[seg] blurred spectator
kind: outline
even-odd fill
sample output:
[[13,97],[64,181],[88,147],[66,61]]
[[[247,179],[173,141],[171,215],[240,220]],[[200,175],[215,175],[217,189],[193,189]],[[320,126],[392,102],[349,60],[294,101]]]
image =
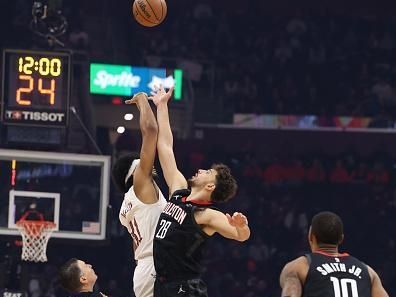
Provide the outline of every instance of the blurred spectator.
[[346,183],[350,181],[350,177],[348,172],[344,166],[342,161],[341,160],[337,160],[335,167],[333,169],[330,174],[330,181],[333,183]]
[[298,184],[305,180],[305,169],[301,160],[296,159],[292,161],[290,165],[285,167],[283,171],[284,179],[285,181],[290,183],[293,184]]
[[315,158],[313,161],[311,166],[307,169],[306,174],[306,180],[309,182],[315,183],[319,183],[324,182],[326,178],[326,174],[324,169],[319,159]]
[[351,175],[351,179],[353,182],[357,182],[362,183],[366,182],[368,177],[368,167],[366,163],[362,161],[359,164],[358,168],[353,169]]
[[87,32],[83,30],[83,26],[81,22],[77,22],[72,28],[69,35],[69,41],[71,45],[74,49],[85,50],[89,49],[89,37]]
[[371,169],[367,176],[367,181],[371,183],[382,184],[388,184],[390,179],[389,174],[382,164],[382,162],[377,161],[374,165],[372,171]]
[[263,174],[263,178],[266,183],[271,184],[278,184],[282,182],[284,177],[283,172],[283,168],[280,164],[278,160],[275,158],[273,162],[264,170]]

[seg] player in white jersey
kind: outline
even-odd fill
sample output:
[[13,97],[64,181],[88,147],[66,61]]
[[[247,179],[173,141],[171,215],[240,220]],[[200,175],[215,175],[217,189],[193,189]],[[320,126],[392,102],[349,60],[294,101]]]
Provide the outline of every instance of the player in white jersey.
[[142,145],[139,160],[132,155],[125,156],[117,160],[112,170],[113,180],[124,194],[124,199],[119,214],[120,223],[125,226],[133,239],[134,255],[137,265],[134,272],[133,283],[134,290],[136,297],[153,297],[155,274],[153,256],[153,242],[154,234],[159,217],[167,202],[153,179],[153,168],[156,151],[156,147],[158,132],[157,122],[149,104],[146,93],[138,93],[130,100],[125,101],[128,104],[136,104],[140,112],[140,127],[142,134]]

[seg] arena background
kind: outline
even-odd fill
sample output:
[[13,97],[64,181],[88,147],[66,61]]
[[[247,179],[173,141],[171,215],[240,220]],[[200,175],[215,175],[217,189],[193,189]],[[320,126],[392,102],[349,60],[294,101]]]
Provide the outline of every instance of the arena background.
[[[37,127],[28,122],[16,125],[2,117],[0,142],[3,149],[110,156],[111,161],[124,153],[141,149],[137,109],[121,104],[127,96],[96,94],[90,87],[90,64],[114,64],[167,69],[167,73],[179,68],[183,73],[181,99],[172,101],[170,110],[177,160],[182,172],[189,176],[214,162],[223,162],[231,166],[239,184],[238,196],[224,210],[240,210],[248,215],[252,237],[245,243],[228,242],[217,236],[211,240],[205,260],[207,267],[205,275],[211,297],[245,297],[280,296],[278,278],[281,269],[286,262],[308,251],[306,236],[311,216],[320,210],[333,210],[341,216],[345,225],[345,242],[341,248],[371,265],[379,274],[390,296],[396,295],[396,162],[396,122],[396,39],[395,6],[388,2],[352,1],[248,1],[168,0],[168,14],[162,25],[146,29],[133,20],[130,1],[86,0],[17,1],[0,1],[0,48],[54,52],[67,51],[71,55],[70,82],[70,99],[67,103],[68,122],[61,128],[45,123]],[[61,222],[78,220],[86,208],[105,211],[107,220],[105,240],[51,238],[48,245],[48,262],[38,264],[20,261],[21,247],[14,244],[20,237],[13,235],[0,235],[0,288],[13,292],[24,292],[28,297],[67,296],[57,283],[56,274],[60,265],[70,257],[78,257],[92,264],[99,276],[98,285],[110,297],[132,296],[132,275],[134,267],[131,238],[118,221],[118,210],[123,199],[111,182],[106,204],[100,205],[95,195],[102,184],[83,170],[72,178],[64,178],[60,172],[16,180],[25,190],[62,184],[66,191],[61,200],[70,207]],[[0,209],[7,209],[11,171],[2,167],[0,176],[3,188]],[[52,7],[52,18],[41,19],[40,3]],[[7,212],[1,211],[0,228],[7,220]],[[124,120],[125,113],[133,114],[133,120]],[[166,188],[160,176],[159,181],[164,192]],[[10,73],[2,71],[2,80]],[[12,86],[2,85],[2,92]]]

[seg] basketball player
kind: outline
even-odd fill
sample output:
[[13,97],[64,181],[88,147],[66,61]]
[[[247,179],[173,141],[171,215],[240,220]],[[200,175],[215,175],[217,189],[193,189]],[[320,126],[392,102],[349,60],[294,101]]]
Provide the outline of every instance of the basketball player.
[[228,167],[222,164],[213,165],[210,169],[198,171],[188,182],[180,172],[177,167],[173,150],[173,138],[170,126],[167,103],[171,96],[173,89],[166,92],[162,87],[153,93],[151,98],[157,106],[157,118],[159,129],[157,147],[161,165],[166,182],[169,187],[170,198],[159,219],[154,240],[154,260],[156,272],[155,292],[154,296],[159,297],[188,296],[207,296],[206,286],[201,278],[202,268],[202,253],[205,241],[211,236],[217,233],[227,238],[239,241],[245,241],[250,237],[250,231],[246,217],[240,213],[235,213],[231,216],[212,208],[213,203],[227,201],[235,195],[237,187]]
[[65,263],[61,268],[59,272],[59,280],[62,287],[74,296],[85,297],[108,297],[94,288],[94,287],[97,280],[97,276],[94,270],[90,264],[88,264],[81,260],[74,258],[72,258]]
[[313,217],[308,237],[312,253],[298,258],[286,264],[281,273],[280,278],[280,283],[282,290],[282,297],[382,297],[389,297],[382,285],[379,277],[375,271],[370,267],[357,259],[345,253],[339,253],[338,247],[342,242],[344,237],[343,230],[343,224],[339,216],[330,212],[321,212]]
[[119,159],[113,167],[113,176],[114,180],[120,189],[125,193],[123,202],[119,214],[120,223],[125,226],[133,239],[134,251],[134,255],[137,265],[134,272],[133,283],[134,290],[136,297],[153,297],[155,269],[154,271],[153,252],[153,244],[154,232],[161,212],[166,205],[166,201],[158,187],[153,180],[153,166],[156,152],[158,129],[157,123],[145,93],[138,93],[130,100],[125,101],[128,104],[136,104],[140,112],[140,127],[142,134],[142,145],[140,153],[140,159],[134,159],[133,156],[127,156]]

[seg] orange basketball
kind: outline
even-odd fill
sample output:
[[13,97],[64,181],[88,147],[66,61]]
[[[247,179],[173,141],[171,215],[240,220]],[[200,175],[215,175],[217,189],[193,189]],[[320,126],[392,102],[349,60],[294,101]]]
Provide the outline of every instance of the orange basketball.
[[165,19],[167,12],[167,6],[165,0],[135,0],[133,4],[133,13],[134,17],[138,23],[144,26],[148,27],[152,27],[158,25]]

